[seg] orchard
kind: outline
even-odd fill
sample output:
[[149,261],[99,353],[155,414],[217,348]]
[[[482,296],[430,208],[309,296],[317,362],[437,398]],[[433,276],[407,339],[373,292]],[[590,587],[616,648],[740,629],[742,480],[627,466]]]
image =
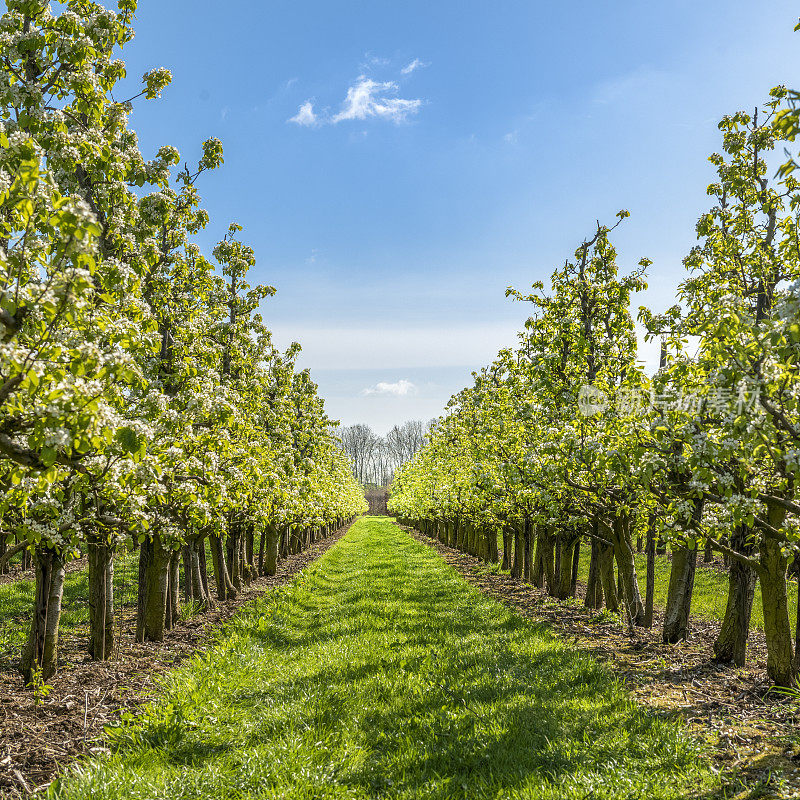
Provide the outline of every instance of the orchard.
[[[750,7],[630,8],[534,9],[527,4],[371,4],[147,3],[136,0],[6,0],[0,30],[0,796],[72,799],[597,800],[800,797],[800,263],[799,92],[780,85],[717,124],[705,198],[688,153],[720,114],[719,70],[697,66],[731,49],[726,24],[753,16],[753,48],[765,38]],[[671,276],[663,264],[686,185],[702,211]],[[643,115],[657,127],[665,165],[639,159]],[[637,48],[663,66],[677,20],[683,21],[681,70],[642,63]],[[488,288],[519,315],[504,348]],[[642,205],[656,215],[632,239],[653,244],[652,259],[627,252]],[[678,92],[687,95],[685,129],[662,116]],[[134,26],[158,44],[157,62],[133,50]],[[735,59],[720,57],[744,106],[749,95]],[[189,86],[175,101],[165,57]],[[327,95],[347,68],[352,72],[336,107]],[[547,282],[536,265],[568,251]],[[180,141],[193,140],[185,154],[154,136]],[[668,301],[646,292],[654,275]],[[636,205],[612,214],[627,191]]]

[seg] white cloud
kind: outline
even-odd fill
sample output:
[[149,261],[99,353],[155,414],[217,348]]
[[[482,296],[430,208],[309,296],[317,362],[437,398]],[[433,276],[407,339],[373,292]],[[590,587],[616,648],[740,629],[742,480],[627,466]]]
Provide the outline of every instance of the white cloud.
[[355,84],[349,88],[341,111],[330,119],[333,124],[348,120],[364,120],[371,117],[391,120],[396,123],[404,122],[408,116],[417,112],[422,104],[420,99],[409,100],[394,96],[399,89],[395,82],[377,82],[363,75],[357,79]]
[[402,75],[406,75],[410,74],[414,71],[419,68],[423,68],[428,66],[428,64],[423,62],[420,59],[416,58],[400,70]]
[[296,115],[287,120],[288,122],[292,122],[302,126],[309,127],[316,125],[318,121],[318,118],[314,111],[312,102],[309,100],[302,104]]
[[416,394],[417,388],[415,384],[405,379],[401,379],[394,383],[382,382],[377,382],[374,386],[363,389],[361,393],[362,396],[381,395],[406,396]]

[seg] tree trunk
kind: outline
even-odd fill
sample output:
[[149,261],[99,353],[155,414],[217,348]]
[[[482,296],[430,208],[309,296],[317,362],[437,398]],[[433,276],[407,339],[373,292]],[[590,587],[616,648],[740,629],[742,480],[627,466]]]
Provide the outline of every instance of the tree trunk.
[[243,586],[241,572],[241,562],[240,557],[241,553],[239,528],[238,523],[235,522],[229,526],[229,531],[227,539],[228,562],[231,582],[237,590],[241,590]]
[[527,582],[532,582],[533,574],[533,527],[530,521],[526,518],[523,529],[523,534],[525,553],[523,567],[523,579]]
[[[259,549],[257,571],[259,576],[264,576],[264,568],[266,544],[266,529],[262,527],[259,540]],[[277,528],[276,530],[276,562],[277,560]]]
[[704,548],[704,552],[703,563],[709,563],[713,561],[713,547],[711,542],[707,541]]
[[796,599],[795,641],[794,662],[794,669],[795,675],[800,675],[800,555],[795,554],[794,563],[794,573],[797,584]]
[[518,523],[514,525],[514,554],[513,565],[511,573],[514,578],[521,580],[523,576],[525,552],[525,540],[522,525]]
[[180,551],[172,551],[170,558],[168,570],[168,584],[167,607],[165,618],[165,629],[170,630],[179,622],[180,604],[180,573],[181,555]]
[[286,558],[289,554],[290,530],[290,526],[286,525],[281,533],[280,545],[279,554],[281,558]]
[[456,524],[455,520],[448,520],[447,527],[447,543],[449,547],[453,548],[457,548],[457,533]]
[[490,563],[499,563],[500,561],[498,546],[498,530],[491,525],[486,528],[488,539],[488,559]]
[[560,557],[558,560],[557,598],[563,600],[570,597],[571,593],[573,566],[573,558],[578,537],[574,532],[561,534],[558,538],[560,543]]
[[[723,663],[733,663],[738,666],[745,666],[750,622],[756,582],[756,574],[752,566],[737,559],[731,559],[729,567],[729,582],[725,615],[718,637],[713,646],[716,659]],[[753,555],[754,547],[748,540],[747,529],[739,527],[733,533],[730,543],[731,548],[747,556]]]
[[603,597],[602,581],[600,563],[600,546],[596,539],[592,538],[590,546],[590,562],[587,583],[586,595],[584,605],[590,609],[598,609],[602,607]]
[[[759,559],[761,566],[759,577],[761,588],[765,635],[767,647],[767,675],[777,686],[788,687],[792,685],[795,676],[791,626],[789,621],[786,573],[788,559],[781,551],[780,543],[770,539],[764,538],[760,546]],[[781,527],[773,522],[771,513],[770,523],[775,527]]]
[[502,531],[503,541],[503,556],[501,568],[503,570],[509,570],[511,566],[510,550],[512,546],[512,534],[504,524]]
[[652,628],[653,622],[655,575],[655,552],[656,548],[655,533],[655,519],[652,514],[648,521],[646,544],[645,550],[646,554],[646,576],[645,599],[644,619],[643,623],[645,628]]
[[191,554],[189,544],[184,544],[181,550],[183,564],[184,580],[184,601],[188,604],[194,600],[193,591]]
[[614,550],[612,545],[601,542],[598,543],[600,575],[605,603],[608,610],[615,613],[619,610],[614,569]]
[[697,556],[697,548],[678,547],[673,549],[667,601],[662,636],[662,641],[666,644],[674,644],[687,638],[689,618],[696,566]]
[[225,549],[223,545],[222,540],[218,535],[211,534],[209,538],[218,599],[222,601],[235,598],[238,593],[233,585],[229,575],[225,558]]
[[636,570],[633,543],[630,531],[630,516],[616,516],[613,524],[615,551],[623,590],[622,594],[627,618],[630,625],[642,626],[644,622],[644,608],[641,598]]
[[250,585],[255,577],[253,565],[254,532],[251,525],[247,525],[241,537],[241,551],[242,579],[245,585]]
[[89,655],[93,660],[102,661],[111,658],[114,646],[114,584],[113,580],[114,570],[114,557],[113,550],[104,536],[90,536],[87,541],[89,608],[90,627],[89,632]]
[[556,584],[556,577],[554,561],[554,535],[551,528],[547,526],[541,526],[542,558],[542,564],[545,583],[545,587],[549,596],[555,597],[557,589]]
[[544,557],[543,553],[546,548],[545,542],[546,532],[545,526],[539,524],[535,530],[535,534],[532,581],[533,585],[540,589],[544,587],[545,583],[544,564]]
[[26,683],[30,684],[37,677],[42,680],[47,680],[57,671],[58,659],[58,637],[65,573],[65,564],[63,558],[56,550],[40,545],[36,550],[35,559],[36,571],[33,616],[27,644],[22,656],[20,668]]
[[171,554],[163,545],[159,533],[146,538],[140,547],[136,642],[150,641],[163,642],[165,628],[168,580],[168,571]]
[[192,598],[198,609],[204,611],[211,607],[211,600],[207,591],[206,584],[203,580],[201,561],[201,542],[195,538],[189,544],[190,570],[191,592]]
[[201,536],[197,544],[198,557],[199,561],[200,573],[201,582],[207,608],[214,608],[214,602],[210,591],[207,570],[207,557],[205,545],[205,536]]
[[561,563],[563,534],[554,534],[554,569],[556,588],[556,594],[558,597],[560,590],[560,583]]
[[279,533],[276,526],[272,525],[266,525],[265,532],[266,542],[264,564],[263,574],[270,576],[275,576],[277,569]]
[[574,598],[577,597],[577,583],[579,571],[579,563],[581,548],[581,537],[579,536],[576,540],[573,548],[572,567],[572,571],[570,583],[570,597]]

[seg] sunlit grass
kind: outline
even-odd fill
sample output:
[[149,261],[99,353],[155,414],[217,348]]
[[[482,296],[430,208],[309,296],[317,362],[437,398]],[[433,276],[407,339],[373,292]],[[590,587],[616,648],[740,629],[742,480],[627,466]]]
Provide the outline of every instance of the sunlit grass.
[[411,539],[385,518],[367,518],[357,523],[343,540],[290,585],[249,604],[225,630],[214,647],[167,677],[161,701],[111,735],[112,757],[97,757],[50,791],[53,798],[307,798],[417,798],[478,800],[482,798],[686,798],[703,796],[711,779],[698,746],[679,726],[639,710],[605,668],[555,639],[543,626],[521,618],[468,585],[435,552]]

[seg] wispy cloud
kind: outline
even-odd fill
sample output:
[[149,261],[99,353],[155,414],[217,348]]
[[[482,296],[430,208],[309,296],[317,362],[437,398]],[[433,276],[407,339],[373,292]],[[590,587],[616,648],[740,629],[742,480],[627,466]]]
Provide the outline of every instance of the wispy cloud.
[[313,108],[313,103],[309,100],[300,106],[297,114],[286,121],[294,123],[302,126],[309,127],[315,126],[318,122],[318,118]]
[[361,68],[383,67],[387,66],[391,63],[391,59],[384,57],[376,56],[370,52],[366,52],[364,56],[365,61],[361,64]]
[[411,100],[395,97],[399,87],[393,81],[378,82],[361,75],[353,86],[349,87],[341,111],[330,119],[334,124],[347,120],[364,120],[371,117],[386,119],[398,123],[405,121],[411,115],[417,113],[422,104],[420,99]]
[[305,127],[312,127],[325,124],[335,125],[347,121],[363,121],[369,119],[380,119],[400,124],[419,111],[423,101],[419,99],[407,99],[398,96],[399,86],[393,81],[375,81],[362,73],[348,89],[339,111],[333,114],[326,110],[321,113],[315,111],[312,100],[307,100],[299,107],[298,112],[286,121]]
[[416,394],[417,388],[415,384],[405,379],[401,379],[394,383],[384,382],[378,382],[373,386],[365,388],[361,392],[362,396],[380,395],[405,396]]
[[402,75],[406,75],[410,74],[417,69],[422,68],[429,66],[429,64],[424,62],[417,58],[416,58],[400,70]]

